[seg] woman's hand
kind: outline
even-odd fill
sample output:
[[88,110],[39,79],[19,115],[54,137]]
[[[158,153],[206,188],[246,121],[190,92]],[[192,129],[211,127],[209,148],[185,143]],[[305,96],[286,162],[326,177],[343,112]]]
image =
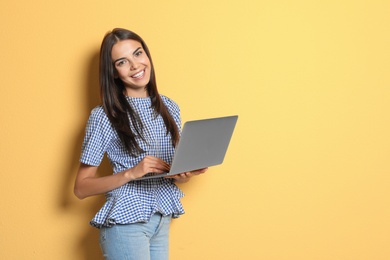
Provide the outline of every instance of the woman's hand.
[[175,182],[180,183],[185,183],[189,181],[191,177],[201,174],[205,173],[208,169],[208,167],[204,168],[192,171],[179,174],[171,176],[167,176],[166,178],[170,178],[175,180]]
[[161,159],[156,157],[150,156],[145,156],[137,165],[132,168],[129,169],[124,172],[125,176],[130,180],[134,180],[139,178],[149,173],[153,173],[160,174],[165,172],[169,172],[170,166],[170,165]]
[[78,198],[83,199],[87,197],[95,195],[102,194],[117,188],[131,181],[141,177],[145,175],[150,172],[159,173],[169,172],[170,166],[165,162],[159,158],[154,157],[150,156],[146,156],[135,167],[126,170],[113,175],[105,176],[101,177],[97,176],[97,167],[84,164],[80,164],[75,182],[74,191],[75,194]]

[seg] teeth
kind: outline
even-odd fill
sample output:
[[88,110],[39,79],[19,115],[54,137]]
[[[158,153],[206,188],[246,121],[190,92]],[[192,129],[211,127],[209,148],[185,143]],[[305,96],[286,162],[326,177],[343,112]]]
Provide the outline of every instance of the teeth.
[[133,78],[137,78],[141,77],[144,73],[144,71],[142,71],[132,76]]

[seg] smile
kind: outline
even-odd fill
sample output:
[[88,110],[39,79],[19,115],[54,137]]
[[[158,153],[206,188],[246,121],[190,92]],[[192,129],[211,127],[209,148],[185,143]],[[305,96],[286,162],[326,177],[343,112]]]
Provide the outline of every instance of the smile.
[[130,77],[135,78],[140,78],[144,75],[145,71],[143,70],[138,73]]

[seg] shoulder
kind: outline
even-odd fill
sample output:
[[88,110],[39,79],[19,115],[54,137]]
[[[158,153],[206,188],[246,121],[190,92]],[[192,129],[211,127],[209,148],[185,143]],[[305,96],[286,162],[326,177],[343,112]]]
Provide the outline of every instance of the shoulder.
[[180,110],[180,109],[178,105],[175,101],[164,95],[160,95],[162,100],[169,110],[171,112],[181,111]]
[[164,103],[167,108],[169,113],[172,117],[176,123],[179,128],[180,128],[181,124],[181,120],[180,109],[177,103],[171,99],[163,95],[160,95]]
[[100,116],[106,115],[105,114],[103,107],[100,105],[99,105],[95,107],[91,110],[91,115]]
[[111,125],[109,120],[102,106],[101,105],[92,109],[89,117],[88,124],[90,125],[97,126],[101,126],[110,127]]

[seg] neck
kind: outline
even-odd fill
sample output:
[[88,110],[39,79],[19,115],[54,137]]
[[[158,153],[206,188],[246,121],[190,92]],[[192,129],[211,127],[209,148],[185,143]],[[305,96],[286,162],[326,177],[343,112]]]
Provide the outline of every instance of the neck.
[[141,98],[149,97],[149,94],[146,88],[145,86],[145,88],[137,89],[126,88],[126,90],[125,95],[130,97]]

